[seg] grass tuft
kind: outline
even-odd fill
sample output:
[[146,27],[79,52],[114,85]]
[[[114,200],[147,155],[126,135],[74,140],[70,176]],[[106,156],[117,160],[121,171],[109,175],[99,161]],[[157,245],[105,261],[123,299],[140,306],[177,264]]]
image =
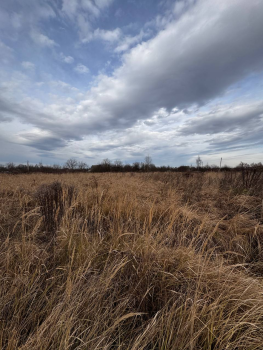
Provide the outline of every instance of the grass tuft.
[[[233,190],[233,178],[229,180],[224,173],[198,174],[189,177],[179,173],[147,174],[86,174],[1,176],[0,223],[1,251],[0,257],[0,349],[39,350],[77,349],[160,350],[249,350],[262,349],[263,339],[263,296],[262,291],[263,261],[262,192],[256,190],[260,183],[254,179],[245,191]],[[234,179],[234,185],[243,186],[243,177]]]

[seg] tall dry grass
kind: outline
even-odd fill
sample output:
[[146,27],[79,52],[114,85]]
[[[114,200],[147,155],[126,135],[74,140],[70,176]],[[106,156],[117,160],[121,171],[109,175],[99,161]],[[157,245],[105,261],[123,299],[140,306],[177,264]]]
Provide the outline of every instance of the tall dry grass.
[[196,174],[192,177],[172,173],[152,174],[89,174],[0,176],[0,235],[1,239],[0,262],[0,348],[8,350],[84,349],[179,350],[214,349],[263,349],[263,228],[262,193],[236,187],[237,178],[233,183],[223,174]]

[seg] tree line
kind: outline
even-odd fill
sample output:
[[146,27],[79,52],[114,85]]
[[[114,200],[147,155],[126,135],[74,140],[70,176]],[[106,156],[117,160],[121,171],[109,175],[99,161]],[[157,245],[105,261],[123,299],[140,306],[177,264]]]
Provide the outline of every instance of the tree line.
[[83,172],[101,173],[110,172],[168,172],[166,171],[175,172],[192,172],[197,171],[201,172],[214,171],[226,171],[247,169],[250,168],[263,169],[262,162],[249,164],[241,162],[238,166],[232,168],[226,165],[222,166],[214,165],[204,165],[199,155],[196,160],[196,166],[183,165],[178,167],[166,166],[156,166],[153,162],[151,156],[146,156],[143,162],[135,162],[131,164],[125,164],[119,160],[112,161],[107,158],[98,164],[90,166],[86,163],[82,161],[78,161],[73,158],[68,159],[63,166],[58,164],[50,165],[43,165],[42,163],[34,164],[20,164],[16,165],[13,163],[8,163],[4,165],[0,165],[0,172],[5,173],[17,174],[24,173],[37,173],[35,172],[49,173]]

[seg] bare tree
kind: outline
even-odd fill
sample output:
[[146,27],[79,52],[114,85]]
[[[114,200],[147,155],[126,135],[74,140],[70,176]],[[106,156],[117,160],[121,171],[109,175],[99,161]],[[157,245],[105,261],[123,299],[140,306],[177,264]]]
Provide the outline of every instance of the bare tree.
[[132,166],[133,166],[133,170],[135,171],[139,171],[141,166],[139,162],[134,162]]
[[201,168],[202,164],[202,161],[199,155],[196,160],[196,165],[198,169]]
[[113,170],[116,171],[122,171],[123,169],[123,164],[121,160],[115,160],[114,163]]
[[6,168],[9,170],[14,169],[15,168],[15,164],[12,162],[10,162],[6,164]]
[[148,154],[145,158],[144,163],[145,170],[147,171],[151,168],[152,164],[152,159]]
[[145,158],[144,164],[147,166],[150,166],[152,163],[152,159],[148,154]]
[[53,169],[59,170],[60,168],[61,170],[61,166],[58,164],[53,164]]
[[78,164],[78,169],[82,170],[87,169],[88,166],[87,165],[85,162],[80,161]]
[[111,163],[110,159],[106,158],[107,159],[103,159],[102,164],[102,165],[109,166],[111,165]]
[[103,160],[100,166],[100,167],[103,172],[107,172],[111,171],[112,165],[111,161],[107,158]]
[[76,159],[72,158],[70,158],[70,159],[66,161],[65,166],[65,168],[72,170],[76,169],[78,165],[78,163]]
[[122,167],[123,165],[122,161],[120,160],[115,160],[114,165],[117,167]]

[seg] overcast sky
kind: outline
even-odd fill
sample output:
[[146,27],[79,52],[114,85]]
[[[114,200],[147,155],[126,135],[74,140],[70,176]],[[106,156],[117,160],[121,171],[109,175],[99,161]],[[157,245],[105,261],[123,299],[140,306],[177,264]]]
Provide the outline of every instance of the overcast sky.
[[249,163],[263,161],[263,0],[49,0],[0,0],[0,162],[30,163],[63,164],[70,156],[94,165],[105,158],[127,162],[142,161],[148,153],[157,165],[171,165],[194,164],[196,157],[200,155],[204,163],[219,164],[221,156],[224,164],[235,165],[242,161]]

